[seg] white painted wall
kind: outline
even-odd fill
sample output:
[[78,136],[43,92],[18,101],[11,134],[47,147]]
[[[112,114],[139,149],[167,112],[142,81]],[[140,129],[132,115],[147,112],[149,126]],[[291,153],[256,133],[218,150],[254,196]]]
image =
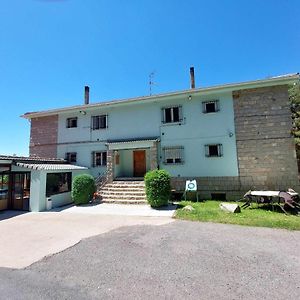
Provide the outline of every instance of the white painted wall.
[[[68,170],[64,171],[61,170],[57,171],[33,170],[31,170],[31,175],[30,196],[30,200],[29,204],[30,208],[29,210],[33,212],[37,212],[46,210],[46,204],[47,200],[46,193],[46,179],[48,173],[52,173],[69,172]],[[62,193],[50,196],[52,200],[52,208],[59,207],[73,202],[71,198],[71,192]],[[72,170],[72,181],[74,177],[80,174],[89,173],[89,170]],[[24,171],[24,168],[21,169]]]
[[[109,140],[130,138],[159,137],[161,141],[160,147],[176,145],[184,147],[185,164],[181,165],[164,165],[160,158],[160,167],[167,170],[174,176],[237,176],[238,172],[234,122],[233,102],[231,92],[221,93],[214,92],[205,94],[193,94],[192,99],[188,101],[188,95],[180,96],[172,96],[158,100],[150,100],[145,103],[130,103],[87,110],[86,116],[79,113],[61,113],[59,117],[58,142],[58,156],[64,158],[66,152],[77,152],[77,165],[91,167],[91,151],[103,151],[107,149],[105,142]],[[184,121],[181,125],[163,125],[161,121],[161,108],[173,105],[182,105]],[[219,158],[205,158],[204,144],[219,143],[223,144],[223,150],[224,156]],[[108,128],[94,131],[90,129],[91,115],[108,114]],[[202,101],[206,101],[219,99],[220,112],[209,114],[202,114]],[[78,116],[78,128],[66,129],[66,118]],[[106,168],[92,168],[91,174],[97,176]],[[234,133],[231,138],[228,133]]]

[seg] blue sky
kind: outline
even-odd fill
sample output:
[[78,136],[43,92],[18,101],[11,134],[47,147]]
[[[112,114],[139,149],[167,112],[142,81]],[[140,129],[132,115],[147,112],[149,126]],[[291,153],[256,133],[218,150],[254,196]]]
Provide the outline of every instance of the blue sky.
[[71,0],[1,0],[0,13],[0,125],[1,131],[0,154],[9,154],[28,155],[29,131],[29,122],[19,117],[24,112],[41,110],[79,104],[83,102],[84,85],[91,86],[91,102],[130,97],[149,94],[148,75],[155,70],[155,79],[154,93],[159,93],[189,88],[189,66],[194,65],[197,87],[233,82],[244,81],[300,71],[300,9],[299,0],[223,0],[202,1],[198,0]]

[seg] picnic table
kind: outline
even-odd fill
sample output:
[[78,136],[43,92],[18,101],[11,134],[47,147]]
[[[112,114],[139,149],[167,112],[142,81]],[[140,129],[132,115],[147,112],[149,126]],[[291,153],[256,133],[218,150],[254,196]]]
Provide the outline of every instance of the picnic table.
[[246,208],[252,205],[250,204],[252,203],[263,204],[267,204],[271,205],[273,210],[275,205],[279,206],[285,213],[287,213],[285,207],[289,207],[293,209],[300,209],[299,198],[299,194],[294,191],[295,190],[289,189],[287,190],[289,191],[252,191],[250,190],[244,195],[242,200],[246,201],[245,202],[242,206],[242,208]]

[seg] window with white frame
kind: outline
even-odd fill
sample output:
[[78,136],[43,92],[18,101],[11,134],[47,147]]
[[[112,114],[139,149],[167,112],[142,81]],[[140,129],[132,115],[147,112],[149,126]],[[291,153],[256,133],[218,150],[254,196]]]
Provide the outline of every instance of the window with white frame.
[[174,146],[170,147],[165,147],[161,150],[163,150],[163,160],[164,164],[180,164],[184,163],[184,147],[182,146]]
[[177,123],[182,121],[182,106],[174,106],[170,107],[167,107],[162,109],[162,122],[165,123]]
[[92,163],[93,167],[102,166],[106,166],[107,164],[107,152],[103,151],[104,152],[100,152],[94,151],[96,152],[92,152]]
[[75,152],[67,152],[65,155],[65,160],[70,163],[76,163],[77,159],[77,153]]
[[220,110],[219,105],[219,100],[215,100],[211,101],[208,101],[202,102],[202,107],[203,113],[211,113],[218,112]]
[[71,118],[67,118],[66,123],[66,128],[76,128],[77,126],[77,117],[73,117]]
[[219,157],[223,156],[223,149],[222,144],[208,144],[210,145],[205,145],[205,153],[206,157]]
[[106,115],[100,115],[96,116],[92,116],[92,129],[95,130],[104,129],[108,127],[108,121],[107,123],[108,116]]

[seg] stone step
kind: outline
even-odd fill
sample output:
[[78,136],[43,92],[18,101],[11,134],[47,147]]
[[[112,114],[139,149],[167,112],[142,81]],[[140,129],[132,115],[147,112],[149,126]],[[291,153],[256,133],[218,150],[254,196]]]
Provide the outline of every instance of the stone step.
[[114,194],[102,195],[100,193],[101,198],[104,199],[111,199],[128,200],[146,200],[146,197],[143,195],[113,195]]
[[117,184],[118,185],[134,185],[145,186],[145,185],[144,181],[114,181],[110,183],[107,184],[113,185]]
[[100,189],[99,194],[104,195],[108,195],[112,194],[117,195],[144,195],[145,197],[145,191],[129,191],[113,190],[101,190]]
[[125,185],[119,184],[107,184],[104,186],[111,187],[126,188],[126,187],[131,188],[145,188],[145,186],[143,185],[129,184],[131,185],[123,184]]
[[98,190],[98,194],[101,198],[101,202],[106,203],[139,204],[143,204],[147,203],[146,198],[145,189],[145,185],[143,181],[120,180],[116,180],[111,183],[106,183],[102,188]]
[[99,192],[121,192],[128,193],[126,192],[130,193],[134,192],[141,193],[141,192],[145,193],[145,189],[139,188],[140,189],[136,188],[137,189],[132,188],[128,188],[124,189],[124,188],[106,187],[102,187],[104,188],[98,189]]
[[103,199],[102,198],[101,203],[105,203],[122,204],[147,204],[147,201],[145,200],[128,200],[112,199]]

